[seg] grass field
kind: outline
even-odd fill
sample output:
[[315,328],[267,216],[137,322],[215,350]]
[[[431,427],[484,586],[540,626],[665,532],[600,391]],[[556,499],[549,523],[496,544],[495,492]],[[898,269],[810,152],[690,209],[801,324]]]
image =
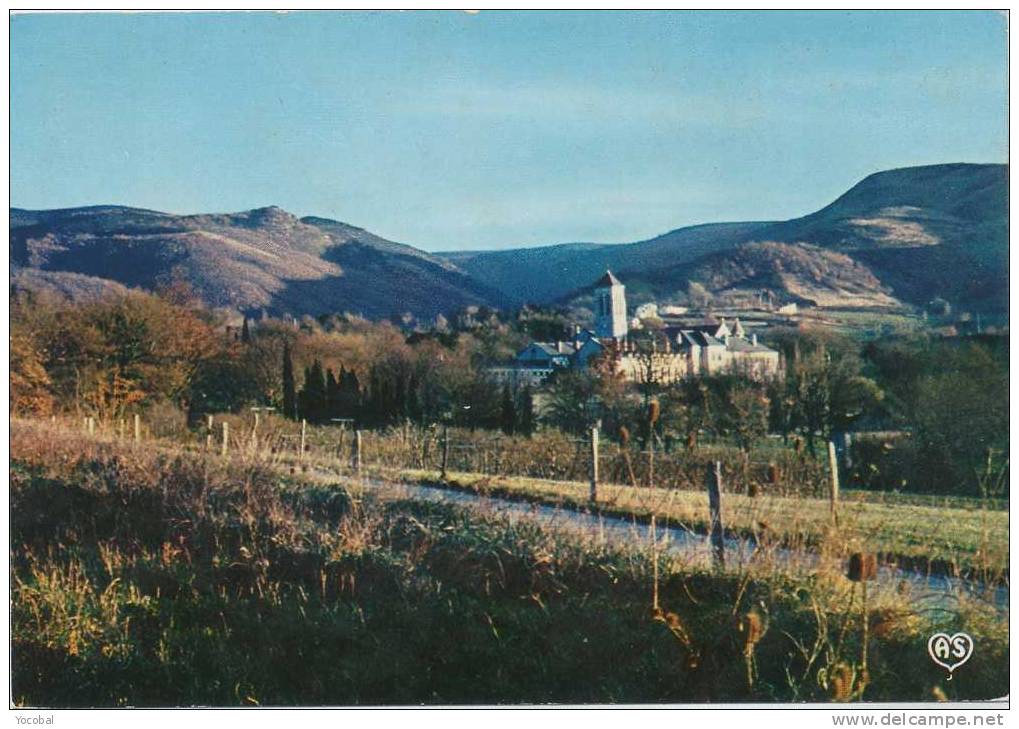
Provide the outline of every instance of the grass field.
[[[662,521],[704,534],[710,519],[703,484],[705,464],[720,458],[725,476],[724,523],[730,534],[813,550],[834,545],[845,552],[864,550],[879,554],[883,560],[923,572],[962,574],[998,584],[1008,581],[1008,500],[871,491],[844,491],[841,495],[838,530],[833,532],[828,499],[814,495],[828,475],[807,454],[795,458],[792,449],[775,441],[769,461],[781,464],[785,486],[777,491],[769,484],[760,482],[760,494],[751,498],[738,478],[739,464],[732,462],[732,448],[720,444],[701,447],[695,457],[656,461],[656,480],[669,488],[635,488],[617,483],[601,483],[597,512],[647,521],[653,513]],[[589,510],[588,462],[575,459],[576,443],[559,433],[532,439],[494,436],[482,432],[450,431],[453,443],[470,445],[470,457],[451,451],[448,482],[440,483],[441,440],[437,430],[385,431],[364,434],[363,457],[365,472],[383,479],[419,482],[575,509]],[[282,466],[312,465],[348,476],[351,433],[338,437],[336,428],[311,426],[307,429],[308,453],[300,460],[295,453],[300,425],[277,418],[262,422],[257,448],[252,449],[250,424],[235,416],[231,428],[231,452]],[[204,453],[203,443],[184,431],[156,439],[168,449],[184,446]],[[602,479],[623,476],[615,445],[608,444],[602,461]],[[483,465],[479,453],[491,442],[486,473],[470,469]],[[638,483],[643,483],[645,463],[633,459]],[[54,427],[79,432],[73,423],[58,421]],[[798,478],[810,480],[810,486],[801,490],[795,485]],[[531,473],[554,474],[553,478],[526,476]],[[116,438],[115,432],[99,437]]]
[[[828,500],[774,496],[751,497],[739,494],[725,494],[723,502],[723,516],[726,529],[735,535],[776,541],[786,547],[815,549],[831,542],[834,535],[843,552],[869,551],[878,553],[886,560],[924,571],[970,574],[987,581],[1000,582],[1008,579],[1008,511],[951,508],[852,500],[840,503],[838,528],[833,531]],[[706,493],[680,490],[636,488],[616,485],[600,485],[597,504],[589,502],[589,484],[577,482],[557,482],[454,472],[449,474],[449,487],[626,517],[633,516],[644,522],[656,515],[660,523],[678,525],[700,533],[708,532],[710,520]],[[412,482],[435,481],[435,472],[404,470],[394,475]]]
[[[11,447],[12,652],[13,698],[18,706],[319,705],[451,703],[785,701],[986,699],[1007,693],[1007,618],[976,600],[961,599],[951,610],[926,608],[894,590],[873,591],[864,612],[858,585],[846,579],[837,557],[810,574],[791,575],[763,564],[733,573],[703,571],[643,548],[625,548],[477,510],[421,502],[396,485],[365,489],[324,473],[254,458],[221,459],[161,444],[132,444],[87,437],[55,425],[13,421]],[[952,681],[926,658],[926,635],[935,630],[967,630],[980,649]],[[862,659],[864,621],[868,629],[868,659]]]
[[913,334],[924,329],[926,324],[919,316],[901,311],[848,309],[827,309],[820,311],[806,310],[799,316],[802,321],[830,326],[846,334],[864,339],[869,339],[881,336],[896,336]]

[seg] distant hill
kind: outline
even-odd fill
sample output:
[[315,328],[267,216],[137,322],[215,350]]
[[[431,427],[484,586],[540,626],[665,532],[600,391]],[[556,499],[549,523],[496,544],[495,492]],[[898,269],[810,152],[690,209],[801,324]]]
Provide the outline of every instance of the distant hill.
[[678,229],[646,241],[626,244],[575,243],[498,251],[452,252],[435,254],[450,261],[479,280],[499,289],[513,303],[550,303],[589,285],[608,269],[627,273],[650,274],[663,268],[690,262],[708,254],[723,251],[752,238],[754,233],[766,224],[760,223],[716,223]]
[[300,315],[349,311],[377,319],[407,312],[424,319],[468,305],[511,306],[527,302],[542,304],[575,299],[608,268],[625,280],[630,300],[683,300],[692,289],[729,300],[762,298],[831,307],[882,307],[923,303],[938,296],[970,310],[1005,313],[1008,305],[1007,167],[1003,165],[950,164],[885,171],[869,176],[826,207],[802,218],[779,222],[728,222],[681,228],[642,242],[614,245],[578,243],[500,251],[464,251],[429,254],[344,223],[317,217],[299,218],[274,206],[233,214],[177,215],[128,207],[104,206],[42,211],[10,209],[11,285],[52,291],[74,299],[88,299],[127,287],[154,289],[179,277],[189,281],[206,303],[245,311]]
[[13,288],[47,293],[58,298],[80,302],[93,302],[112,296],[118,296],[128,293],[128,287],[109,279],[62,271],[46,271],[28,268],[14,271],[11,277],[11,284]]
[[709,293],[730,302],[753,304],[759,302],[763,292],[783,303],[792,302],[824,307],[847,307],[856,308],[897,307],[901,304],[869,269],[846,254],[806,244],[792,244],[768,241],[741,244],[735,248],[701,258],[694,266],[680,266],[645,275],[644,280],[660,291],[678,290],[687,291],[692,283],[700,284]]
[[[691,281],[701,284],[712,294],[730,295],[735,287],[773,295],[780,300],[812,302],[822,306],[889,306],[899,301],[920,304],[938,296],[977,310],[1005,312],[1008,306],[1007,169],[1005,165],[947,164],[884,171],[867,177],[825,208],[801,218],[782,222],[729,223],[682,228],[647,241],[617,245],[576,244],[501,251],[442,254],[481,281],[501,289],[511,300],[545,303],[573,296],[606,268],[616,271],[638,298],[683,297]],[[736,270],[752,271],[737,286],[732,276]],[[793,246],[746,247],[748,243],[789,244]],[[841,254],[839,266],[825,252]]]
[[251,312],[264,311],[297,315],[347,311],[377,318],[408,311],[422,318],[470,304],[497,304],[501,294],[465,274],[450,262],[346,224],[318,217],[298,218],[274,206],[240,213],[179,216],[155,211],[113,206],[42,211],[10,210],[10,248],[13,285],[56,291],[74,298],[89,298],[120,286],[154,289],[179,277],[189,282],[207,304]]

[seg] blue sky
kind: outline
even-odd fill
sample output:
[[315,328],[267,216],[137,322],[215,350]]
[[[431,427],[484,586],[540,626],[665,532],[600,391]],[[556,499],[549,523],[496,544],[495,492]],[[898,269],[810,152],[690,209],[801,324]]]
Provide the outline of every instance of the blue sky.
[[11,22],[11,202],[15,206],[39,209],[113,202],[180,213],[237,211],[274,204],[298,214],[336,218],[427,250],[516,247],[570,241],[624,242],[645,238],[685,225],[726,220],[785,219],[825,205],[871,171],[943,162],[1006,162],[1006,18],[998,12],[630,13],[448,12],[392,13],[52,14],[13,15]]

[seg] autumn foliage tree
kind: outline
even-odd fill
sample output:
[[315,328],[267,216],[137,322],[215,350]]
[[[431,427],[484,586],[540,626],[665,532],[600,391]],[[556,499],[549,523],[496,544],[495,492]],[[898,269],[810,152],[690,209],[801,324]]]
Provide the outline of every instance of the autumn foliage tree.
[[51,391],[52,382],[45,368],[42,354],[39,350],[30,332],[21,327],[12,327],[10,339],[10,409],[12,413],[20,415],[35,414],[48,414],[53,406],[53,397]]
[[202,366],[219,354],[223,346],[199,309],[178,305],[149,294],[133,292],[122,297],[79,306],[35,299],[16,301],[13,314],[17,360],[12,362],[12,381],[19,389],[18,408],[37,397],[45,386],[55,400],[68,407],[106,420],[122,416],[129,407],[166,401],[186,411],[189,407],[194,383]]

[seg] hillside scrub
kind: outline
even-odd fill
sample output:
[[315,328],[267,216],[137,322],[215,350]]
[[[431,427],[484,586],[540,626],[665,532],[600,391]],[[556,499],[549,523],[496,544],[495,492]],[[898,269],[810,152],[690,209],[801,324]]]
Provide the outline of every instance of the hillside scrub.
[[[779,292],[790,299],[810,301],[821,307],[831,306],[890,307],[898,305],[887,287],[865,266],[842,253],[803,243],[794,244],[770,241],[761,241],[741,245],[723,253],[708,257],[687,274],[691,282],[698,282],[718,298],[732,297],[750,300],[762,289]],[[666,280],[678,278],[680,273],[674,270],[657,275]]]
[[[152,445],[131,446],[78,436],[60,428],[16,421],[12,431],[12,696],[17,706],[317,705],[578,702],[910,700],[989,698],[1007,692],[1007,619],[965,599],[953,611],[925,611],[894,590],[879,591],[868,605],[869,663],[862,667],[858,592],[838,560],[809,574],[785,573],[765,563],[736,573],[712,574],[659,554],[658,611],[652,608],[652,560],[648,549],[630,549],[478,511],[415,501],[396,489],[367,490],[326,477],[292,476],[285,468],[241,458],[225,461]],[[951,682],[925,657],[925,636],[934,628],[972,633],[981,648]]]
[[274,206],[230,214],[179,215],[120,206],[97,206],[39,211],[10,209],[11,282],[20,288],[59,292],[83,300],[98,291],[124,291],[128,286],[154,289],[172,278],[185,278],[206,306],[302,315],[349,311],[380,319],[395,312],[427,320],[449,307],[492,303],[502,297],[495,291],[428,253],[375,236],[363,229],[320,217],[301,218]]

